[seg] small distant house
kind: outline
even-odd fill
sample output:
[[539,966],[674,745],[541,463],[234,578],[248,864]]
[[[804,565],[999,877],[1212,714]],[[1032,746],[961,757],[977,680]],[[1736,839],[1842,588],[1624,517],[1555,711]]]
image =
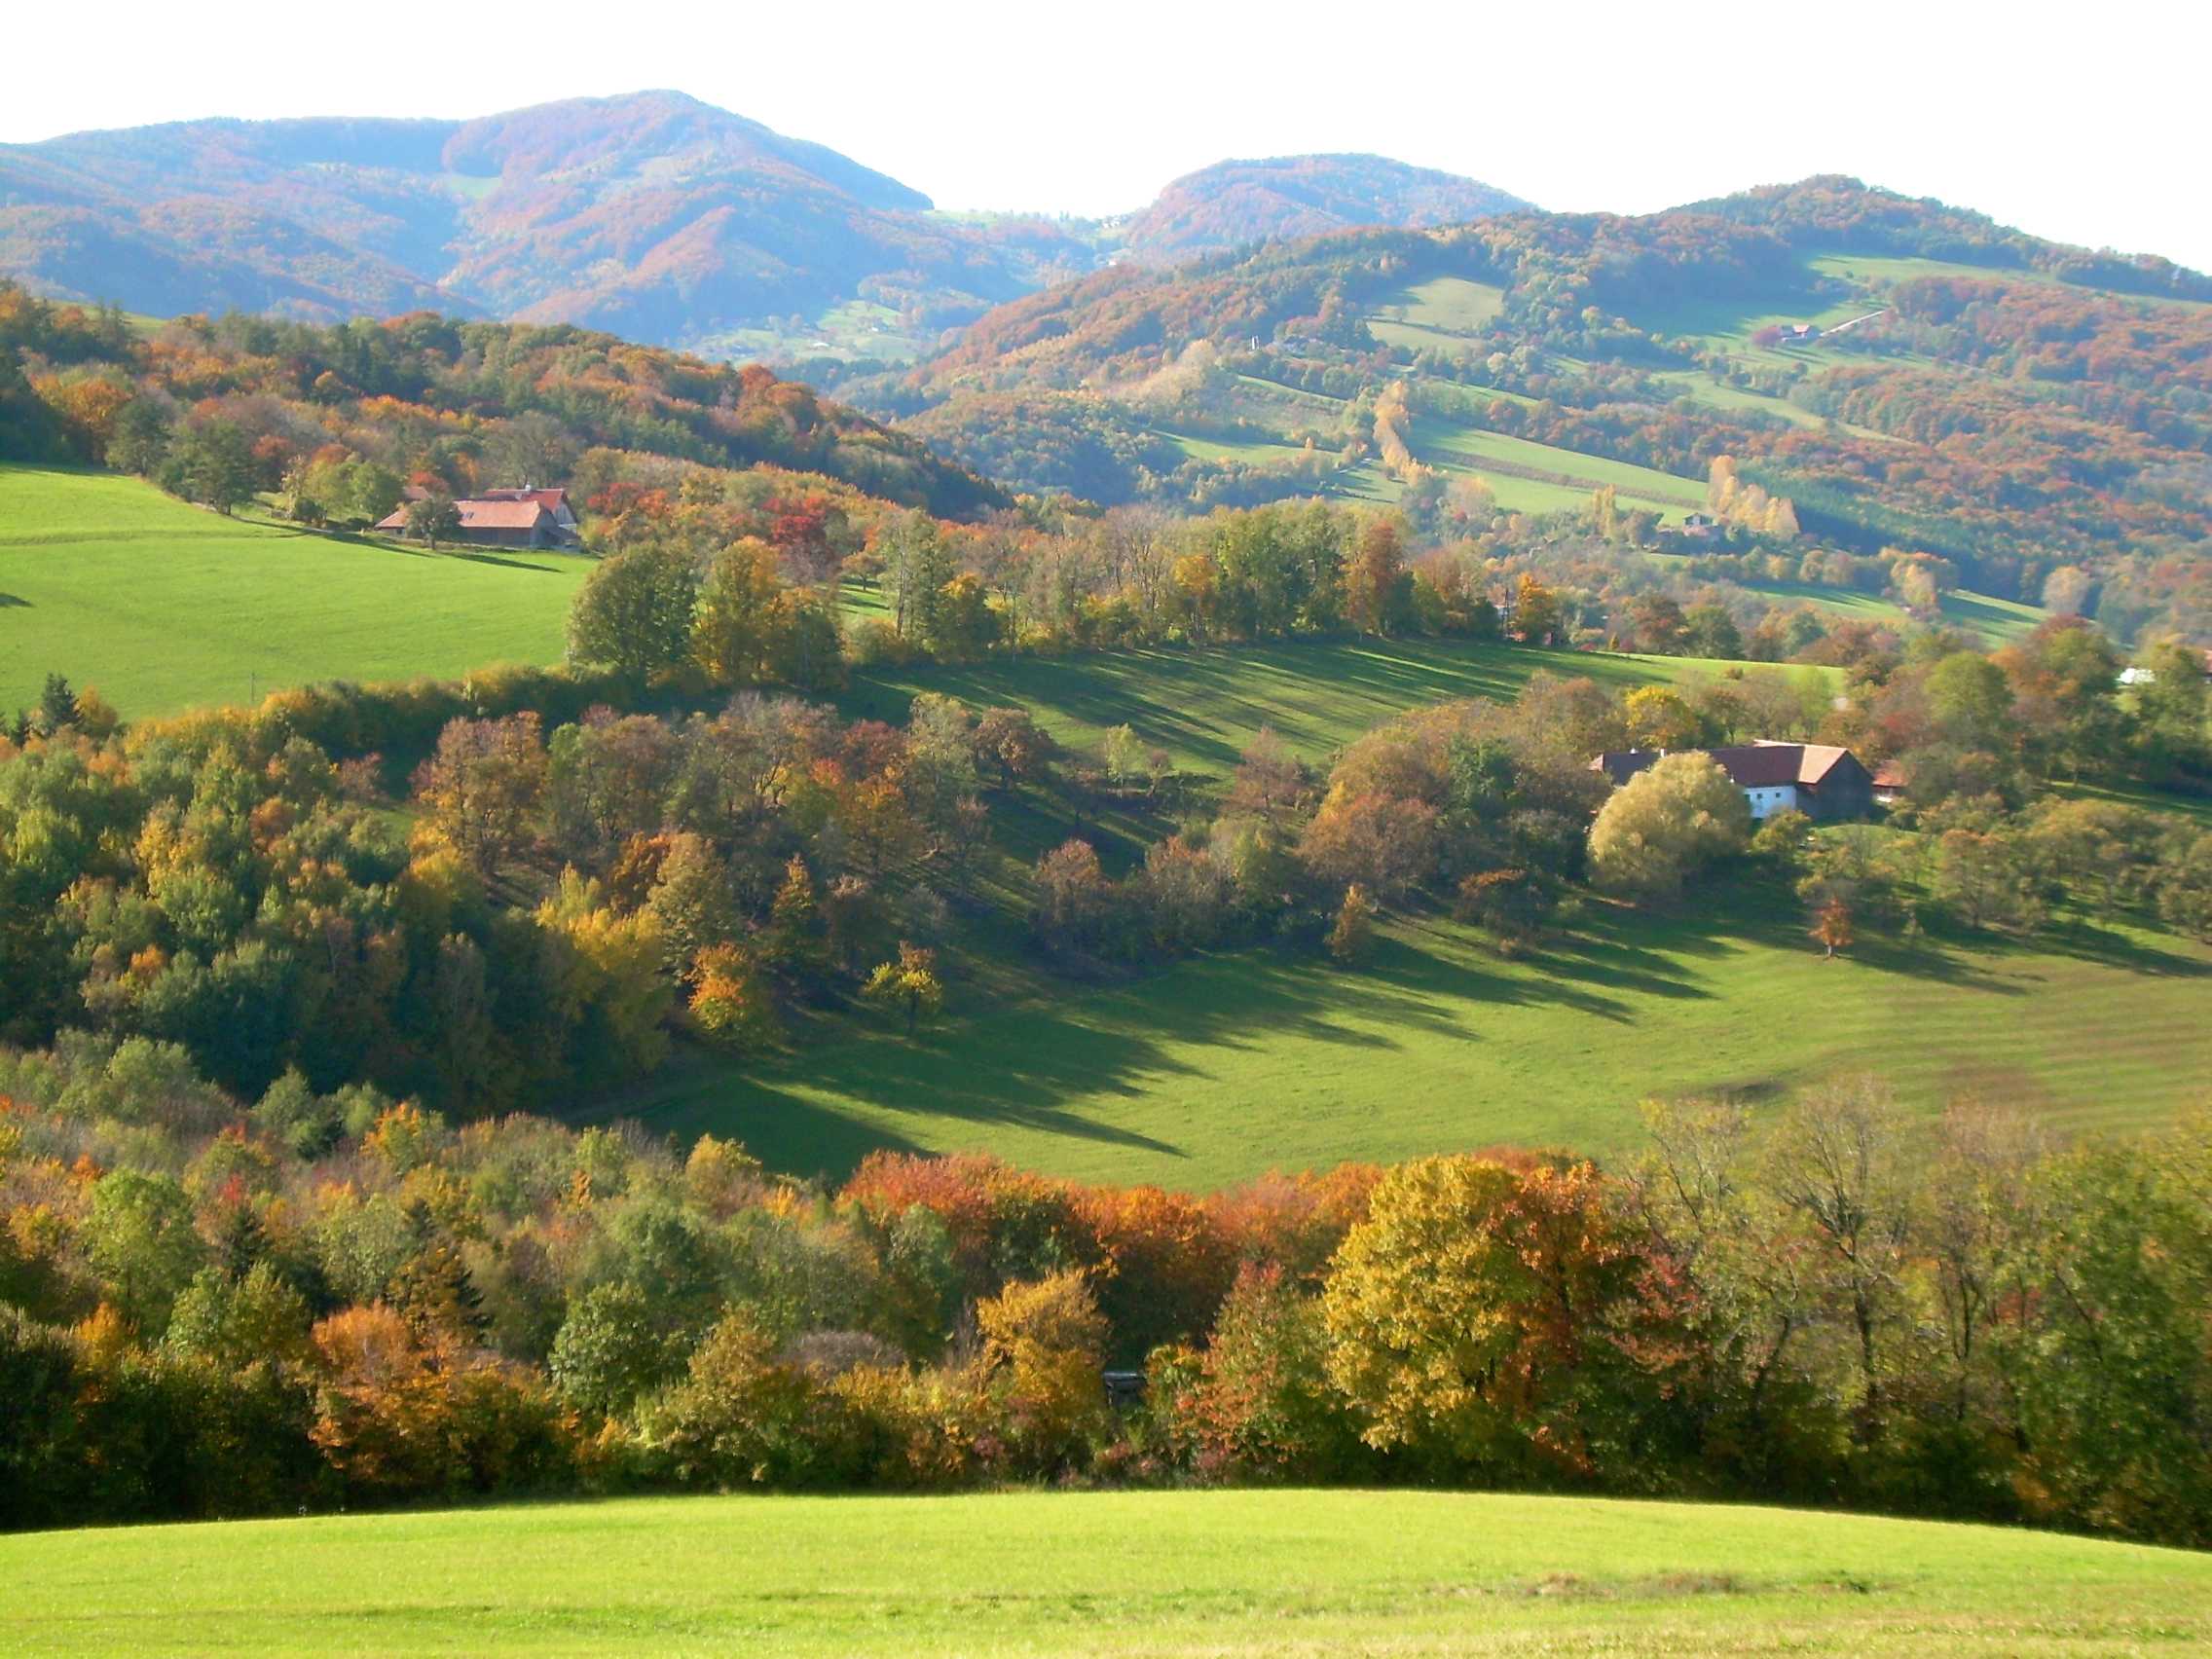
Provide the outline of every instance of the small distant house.
[[[530,548],[572,546],[579,540],[577,523],[569,504],[566,489],[496,489],[454,502],[461,523],[450,538],[463,544]],[[378,532],[398,535],[407,534],[407,507],[425,497],[425,492],[411,486],[401,507],[374,527]]]
[[[1847,750],[1839,747],[1761,740],[1750,745],[1722,747],[1701,752],[1719,764],[1744,794],[1755,822],[1785,811],[1797,810],[1819,822],[1839,821],[1870,816],[1874,803],[1872,773]],[[1604,754],[1592,760],[1591,769],[1604,772],[1616,788],[1655,763],[1667,752],[1638,750]]]
[[1694,512],[1685,516],[1677,533],[1682,539],[1701,542],[1713,541],[1722,534],[1722,526],[1711,516],[1701,512]]
[[1817,324],[1805,322],[1783,325],[1781,332],[1782,344],[1809,344],[1821,338],[1823,331]]
[[1875,804],[1885,807],[1895,805],[1901,797],[1907,786],[1906,775],[1896,760],[1888,760],[1875,767],[1871,775],[1871,796]]

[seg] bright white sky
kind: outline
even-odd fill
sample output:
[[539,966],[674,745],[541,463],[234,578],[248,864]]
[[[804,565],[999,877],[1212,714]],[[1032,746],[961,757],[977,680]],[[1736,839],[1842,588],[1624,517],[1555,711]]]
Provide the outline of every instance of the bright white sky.
[[370,9],[248,0],[203,7],[115,0],[94,10],[23,5],[0,31],[0,141],[208,115],[477,115],[555,98],[671,87],[843,152],[957,207],[1042,208],[1095,215],[1141,205],[1169,178],[1228,156],[1367,150],[1471,175],[1553,208],[1641,211],[1827,170],[1969,206],[2054,240],[2154,252],[2212,270],[2202,75],[2212,25],[2204,0],[2102,0],[2090,7],[2039,0],[1866,0],[1817,8],[1739,0],[1486,6],[1475,0],[1313,5],[1145,0],[953,4],[786,0],[781,5],[549,0],[526,7],[392,0]]

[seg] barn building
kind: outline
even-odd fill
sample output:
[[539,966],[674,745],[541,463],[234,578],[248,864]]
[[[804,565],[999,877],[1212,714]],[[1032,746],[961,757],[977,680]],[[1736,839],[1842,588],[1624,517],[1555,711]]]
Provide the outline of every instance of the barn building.
[[[1797,810],[1819,822],[1867,818],[1874,807],[1872,775],[1848,750],[1834,746],[1762,740],[1750,745],[1722,747],[1701,752],[1719,764],[1745,795],[1752,818],[1758,822],[1785,811]],[[1616,788],[1655,763],[1667,752],[1635,750],[1603,754],[1591,761],[1591,769],[1604,772]]]
[[[456,543],[504,547],[546,548],[575,546],[580,538],[566,489],[525,487],[494,489],[454,502],[461,524],[451,537]],[[408,506],[425,497],[424,492],[411,486],[402,506],[373,528],[382,534],[406,535]]]

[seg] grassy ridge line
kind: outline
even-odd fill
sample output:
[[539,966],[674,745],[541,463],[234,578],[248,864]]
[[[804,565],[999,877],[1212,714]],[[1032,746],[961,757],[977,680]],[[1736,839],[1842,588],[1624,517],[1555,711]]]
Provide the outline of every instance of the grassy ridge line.
[[0,1538],[11,1641],[38,1653],[267,1652],[664,1653],[759,1647],[795,1655],[1453,1652],[1762,1653],[2114,1652],[2212,1641],[2212,1557],[2001,1529],[1758,1508],[1437,1493],[1284,1491],[989,1494],[943,1497],[711,1497],[49,1533]]

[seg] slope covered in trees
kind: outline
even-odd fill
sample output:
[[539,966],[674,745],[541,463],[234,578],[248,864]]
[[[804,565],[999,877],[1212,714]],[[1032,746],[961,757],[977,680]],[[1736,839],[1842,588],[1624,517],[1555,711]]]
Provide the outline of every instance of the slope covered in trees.
[[[1965,587],[2035,604],[2056,577],[2066,607],[2106,616],[2122,636],[2172,628],[2212,638],[2204,369],[2212,354],[2212,281],[2157,260],[2121,261],[2040,241],[1947,208],[1827,178],[1644,218],[1514,213],[1455,230],[1351,232],[1164,274],[1118,269],[1001,307],[915,370],[846,387],[863,404],[913,421],[953,455],[992,458],[1018,489],[1115,487],[1168,504],[1328,490],[1425,502],[1424,488],[1524,474],[1470,453],[1493,433],[1564,451],[1548,473],[1572,479],[1576,455],[1697,479],[1722,455],[1768,496],[1788,498],[1812,544],[1866,557],[1889,547],[1940,557]],[[1048,395],[1066,410],[1051,429],[1119,433],[1124,450],[1169,434],[1196,464],[1167,471],[1088,466],[1100,445],[1012,444],[1003,430],[1013,412]]]
[[649,342],[694,342],[744,320],[816,312],[856,296],[898,307],[922,300],[954,317],[1023,291],[1081,245],[1040,221],[978,229],[934,218],[927,196],[840,155],[672,92],[555,103],[468,121],[210,121],[77,135],[0,149],[0,268],[55,295],[161,314],[245,309],[329,321],[437,306],[474,314],[608,327]]
[[188,122],[0,146],[0,272],[48,296],[162,316],[241,310],[328,322],[429,309],[538,323],[571,323],[727,356],[758,350],[897,357],[1005,300],[1099,266],[1123,250],[1157,260],[1348,225],[1452,223],[1521,203],[1483,184],[1373,157],[1302,157],[1223,164],[1175,181],[1145,210],[1113,222],[1019,213],[940,215],[923,193],[841,155],[671,91],[546,104],[465,121],[342,119]]
[[[399,473],[427,467],[449,492],[567,478],[582,451],[597,447],[730,469],[760,465],[827,475],[870,495],[957,516],[1005,503],[1004,493],[909,437],[762,368],[715,363],[572,327],[469,322],[427,313],[323,326],[253,316],[186,317],[139,336],[113,312],[51,306],[10,282],[0,285],[0,459],[92,462],[155,474],[171,461],[200,471],[184,492],[219,509],[281,486],[287,473],[319,461],[368,462]],[[391,510],[389,499],[377,511],[350,515],[366,524]],[[206,493],[219,474],[223,499]]]

